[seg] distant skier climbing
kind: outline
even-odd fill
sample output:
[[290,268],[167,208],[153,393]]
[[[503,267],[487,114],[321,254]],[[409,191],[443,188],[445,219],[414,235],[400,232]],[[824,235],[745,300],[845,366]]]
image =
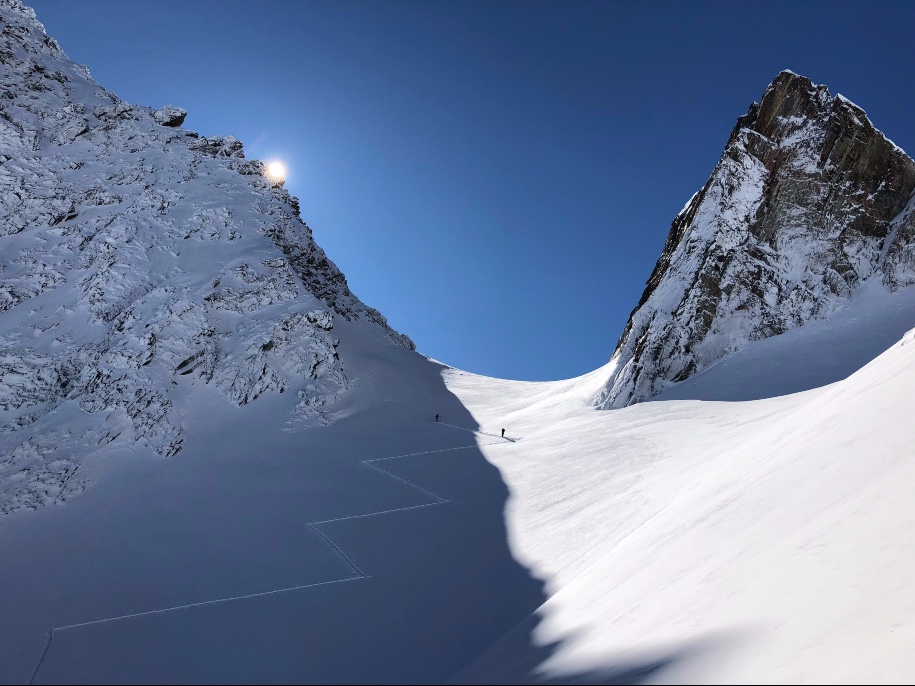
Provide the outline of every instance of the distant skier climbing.
[[439,422],[440,416],[441,415],[437,414],[435,416],[435,422]]
[[505,430],[506,429],[502,428],[501,433],[501,437],[504,438],[505,436]]

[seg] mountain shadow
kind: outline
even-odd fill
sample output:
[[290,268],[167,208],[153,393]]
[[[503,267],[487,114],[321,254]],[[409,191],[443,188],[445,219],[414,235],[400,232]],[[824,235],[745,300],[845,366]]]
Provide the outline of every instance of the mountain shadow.
[[[543,585],[513,558],[506,539],[504,512],[508,491],[499,474],[476,447],[474,418],[444,386],[439,366],[397,345],[346,344],[359,336],[344,334],[341,348],[368,406],[326,428],[293,433],[270,429],[270,414],[279,411],[278,398],[268,399],[251,421],[248,440],[229,428],[242,416],[229,414],[192,433],[179,460],[120,454],[97,461],[98,480],[90,490],[60,506],[11,515],[0,521],[0,540],[6,561],[0,569],[0,652],[0,681],[182,683],[215,682],[434,683],[446,681],[545,602]],[[456,428],[434,422],[436,412]]]

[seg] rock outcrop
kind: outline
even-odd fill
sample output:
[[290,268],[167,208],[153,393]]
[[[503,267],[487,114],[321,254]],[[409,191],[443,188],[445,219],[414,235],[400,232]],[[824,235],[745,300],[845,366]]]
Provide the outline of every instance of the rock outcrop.
[[186,117],[187,113],[185,109],[166,104],[163,108],[154,112],[153,116],[157,123],[164,126],[173,127],[180,127],[183,123]]
[[390,329],[382,316],[350,293],[345,277],[314,242],[310,229],[300,220],[297,200],[266,178],[261,162],[244,160],[242,143],[230,136],[201,137],[176,127],[184,112],[125,104],[90,78],[86,69],[71,62],[19,0],[0,0],[0,409],[0,513],[52,503],[83,487],[77,470],[84,457],[113,440],[146,447],[165,458],[179,453],[185,438],[187,411],[196,388],[218,389],[228,402],[244,407],[265,394],[290,392],[290,427],[326,424],[334,420],[334,405],[350,388],[334,329],[339,318],[364,322],[379,337],[412,349],[411,340]]
[[188,143],[188,147],[193,150],[199,151],[214,156],[244,158],[243,148],[243,144],[233,136],[212,136],[210,137],[193,137]]
[[698,372],[746,342],[777,335],[813,319],[828,317],[867,279],[878,278],[891,290],[915,283],[915,163],[871,124],[864,111],[840,95],[832,97],[827,89],[789,71],[781,72],[733,129],[723,155],[705,186],[694,195],[674,220],[661,255],[612,355],[617,365],[595,404],[604,409],[621,407],[644,400]]

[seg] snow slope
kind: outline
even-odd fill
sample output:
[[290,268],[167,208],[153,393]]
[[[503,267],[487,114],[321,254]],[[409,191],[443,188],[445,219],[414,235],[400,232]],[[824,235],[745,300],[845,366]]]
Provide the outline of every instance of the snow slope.
[[[827,358],[803,383],[828,384],[798,393],[743,402],[676,400],[647,402],[605,414],[588,408],[590,395],[606,376],[606,369],[566,382],[531,384],[487,379],[456,371],[447,372],[447,383],[484,428],[504,423],[517,442],[507,447],[480,449],[500,470],[511,491],[506,522],[514,555],[546,581],[550,600],[455,679],[473,682],[541,679],[721,683],[911,682],[915,672],[912,576],[915,564],[911,535],[915,514],[911,493],[915,480],[915,428],[910,416],[915,396],[915,329],[893,343],[890,337],[915,325],[915,291],[888,292],[878,285],[846,308],[843,325],[804,328],[746,346],[746,355],[696,377],[692,397],[732,396],[742,372],[769,379],[769,389],[795,385],[796,360]],[[862,336],[870,347],[885,342],[889,349],[845,379],[836,381],[862,360]],[[527,643],[531,631],[539,653]]]
[[[212,387],[190,419],[196,428],[178,460],[114,445],[83,463],[97,485],[60,506],[13,513],[0,520],[0,637],[0,682],[148,681],[523,682],[534,678],[586,682],[736,682],[909,681],[915,667],[910,656],[912,601],[907,579],[915,563],[910,543],[913,426],[908,418],[915,372],[915,333],[846,379],[833,382],[861,354],[854,344],[868,327],[840,326],[800,339],[784,335],[748,346],[784,345],[780,352],[811,356],[828,344],[835,364],[814,380],[828,385],[791,395],[740,402],[685,400],[647,402],[612,412],[597,412],[589,402],[608,370],[561,382],[529,383],[485,378],[445,367],[385,341],[368,322],[342,322],[341,348],[357,385],[348,416],[320,430],[292,433],[281,430],[295,408],[280,395],[240,408]],[[912,320],[915,292],[874,290],[848,307],[847,321],[884,322],[869,330],[876,341]],[[777,377],[782,355],[763,351],[741,368]]]
[[[438,366],[413,352],[411,342],[350,292],[343,275],[314,242],[293,198],[264,176],[262,163],[244,159],[243,144],[230,136],[203,136],[184,128],[180,110],[127,104],[92,80],[85,68],[72,62],[19,0],[0,1],[0,683],[84,682],[444,681],[545,600],[541,585],[508,552],[503,516],[505,485],[478,451],[472,419],[445,387]],[[432,421],[438,411],[451,426]]]
[[[855,292],[830,301],[830,318],[748,343],[674,386],[659,384],[657,400],[606,413],[592,407],[619,361],[581,378],[552,383],[524,383],[479,377],[427,360],[348,290],[344,277],[314,243],[293,198],[262,177],[262,164],[244,160],[238,140],[180,130],[181,112],[124,104],[71,62],[18,0],[0,0],[3,99],[0,104],[0,543],[0,682],[399,682],[567,680],[590,681],[911,681],[912,599],[906,584],[915,564],[910,542],[913,426],[908,420],[915,366],[915,293],[904,279],[855,282]],[[912,204],[884,227],[894,239],[868,253],[911,266]],[[837,99],[841,116],[857,110]]]
[[509,442],[474,432],[474,421],[442,381],[441,366],[389,341],[368,321],[340,322],[340,348],[355,387],[340,403],[346,416],[327,426],[301,432],[283,431],[297,404],[286,395],[269,395],[240,408],[215,388],[199,382],[198,403],[183,416],[193,428],[179,457],[163,458],[142,448],[114,443],[84,459],[82,468],[94,486],[60,504],[0,517],[0,683],[124,682],[179,683],[300,682],[337,683],[443,683],[546,600],[541,583],[513,558],[508,548],[503,513],[508,492],[496,469],[483,458],[476,443]]

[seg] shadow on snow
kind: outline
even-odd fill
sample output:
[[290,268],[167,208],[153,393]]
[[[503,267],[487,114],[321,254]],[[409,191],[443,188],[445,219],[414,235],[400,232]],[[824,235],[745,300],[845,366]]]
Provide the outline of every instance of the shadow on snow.
[[89,490],[62,506],[5,517],[0,523],[0,607],[0,682],[327,682],[445,682],[535,611],[545,600],[542,583],[514,560],[507,545],[504,515],[508,489],[468,432],[436,425],[431,418],[436,410],[457,427],[477,429],[472,416],[444,386],[439,366],[409,352],[351,355],[356,379],[370,379],[358,391],[372,399],[372,405],[326,428],[302,432],[260,431],[248,436],[228,429],[239,420],[269,423],[280,405],[256,404],[242,412],[228,409],[189,436],[184,453],[168,461],[127,453],[110,460]]

